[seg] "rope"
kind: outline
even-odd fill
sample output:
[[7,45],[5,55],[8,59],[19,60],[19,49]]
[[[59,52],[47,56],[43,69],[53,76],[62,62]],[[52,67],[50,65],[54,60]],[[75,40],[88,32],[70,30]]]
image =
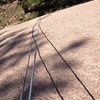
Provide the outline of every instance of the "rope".
[[39,26],[39,27],[41,31],[41,32],[45,37],[47,40],[52,46],[61,58],[63,61],[68,67],[74,75],[76,78],[84,88],[92,99],[92,100],[96,100],[95,99],[94,97],[87,88],[83,83],[81,80],[74,71],[71,67],[62,56],[53,44],[48,38],[43,31],[40,25]]
[[29,96],[28,100],[31,100],[32,92],[32,87],[34,75],[35,70],[35,66],[36,56],[36,50],[35,50],[34,63],[33,62],[32,72],[30,84]]
[[[31,100],[32,94],[32,87],[34,75],[35,71],[35,67],[36,57],[37,51],[35,46],[35,51],[34,60],[32,68],[32,73],[31,77],[30,86],[29,93],[28,100]],[[34,33],[34,28],[33,26],[32,33],[33,35]]]
[[[61,100],[65,100],[64,99],[60,93],[54,81],[52,76],[47,67],[44,61],[41,56],[39,49],[34,36],[34,28],[37,24],[41,32],[45,37],[49,43],[50,43],[61,58],[63,61],[68,67],[76,78],[84,88],[87,92],[91,98],[93,100],[95,100],[94,96],[93,96],[87,88],[80,79],[71,67],[62,56],[53,44],[48,38],[43,31],[40,25],[42,19],[45,19],[43,18],[39,18],[36,24],[33,26],[32,31],[32,37],[34,41],[36,47],[35,50],[34,62],[32,68],[32,73],[30,83],[30,87],[29,91],[28,100],[31,100],[32,94],[32,85],[34,76],[35,68],[36,54],[38,52],[40,58],[47,72],[48,73],[53,85],[54,85],[55,88],[57,92],[61,99]],[[31,47],[30,45],[29,55],[27,67],[25,76],[23,84],[22,92],[21,95],[20,100],[22,100],[24,90],[25,86],[26,78],[28,70],[28,69],[30,58],[32,46],[32,38],[31,41],[31,45],[30,43]]]
[[[31,40],[29,48],[29,54],[28,59],[27,66],[24,78],[22,85],[22,90],[20,98],[20,100],[23,100],[23,96],[25,89],[25,85],[27,77],[29,65],[31,54],[32,50],[31,52],[32,48],[32,37]],[[34,76],[35,68],[36,54],[36,47],[35,49],[34,62],[33,61],[32,72],[30,83],[30,87],[29,85],[30,89],[29,87],[29,93],[28,100],[31,100],[32,89],[32,85]],[[34,26],[33,25],[32,33],[33,31],[32,36],[34,33],[34,27],[40,22],[40,18]]]
[[[43,18],[39,18],[36,24],[33,26],[32,31],[32,37],[34,41],[36,48],[35,49],[35,53],[34,60],[32,68],[32,73],[30,82],[30,86],[29,91],[28,100],[31,100],[32,94],[32,87],[34,75],[35,69],[36,54],[38,52],[40,58],[47,72],[48,73],[53,85],[54,85],[55,88],[57,92],[61,99],[61,100],[65,100],[64,99],[60,93],[54,81],[52,76],[47,67],[42,57],[41,56],[39,49],[34,36],[34,28],[37,24],[41,32],[45,37],[49,43],[50,43],[61,58],[63,61],[68,67],[76,78],[84,88],[87,92],[91,98],[93,100],[95,100],[94,96],[93,96],[87,88],[80,79],[71,67],[62,56],[53,44],[48,38],[43,31],[40,25],[42,19],[45,19]],[[32,38],[31,40],[30,47],[28,60],[27,67],[24,79],[22,88],[22,92],[20,98],[20,100],[22,100],[24,91],[25,89],[24,90],[25,86],[25,85],[28,69],[29,63],[31,54],[32,44]]]
[[64,99],[56,85],[53,78],[46,65],[41,55],[37,44],[35,38],[33,34],[33,31],[32,33],[32,37],[36,46],[38,54],[45,68],[45,69],[47,72],[51,80],[54,87],[55,87],[56,91],[61,99],[61,100],[65,100]]
[[29,49],[29,54],[28,59],[27,66],[24,78],[22,86],[22,90],[20,98],[20,100],[22,100],[24,91],[25,89],[25,85],[27,77],[29,65],[31,53],[32,45],[32,38],[31,41]]
[[[53,85],[54,85],[55,88],[57,92],[61,99],[61,100],[65,100],[64,99],[60,93],[55,83],[53,78],[46,65],[42,57],[41,56],[39,49],[34,36],[34,28],[37,24],[38,25],[41,32],[45,37],[49,43],[50,43],[61,58],[71,71],[74,75],[76,78],[84,88],[92,99],[92,100],[96,100],[95,99],[92,94],[91,94],[87,88],[82,82],[79,77],[78,77],[74,71],[71,67],[62,56],[53,44],[48,38],[43,31],[40,25],[41,20],[40,18],[34,26],[33,25],[32,33],[32,37],[34,41],[36,48],[35,49],[35,53],[34,60],[32,68],[32,73],[30,83],[30,87],[29,91],[28,100],[31,100],[32,94],[32,87],[34,75],[35,69],[36,54],[38,52],[40,58],[47,72],[48,73]],[[31,42],[30,46],[31,44],[29,54],[29,58],[27,66],[27,68],[24,81],[23,84],[23,88],[22,93],[20,99],[21,100],[22,100],[23,94],[24,91],[26,78],[28,70],[28,67],[30,59],[31,52],[32,46],[32,40],[31,38]]]

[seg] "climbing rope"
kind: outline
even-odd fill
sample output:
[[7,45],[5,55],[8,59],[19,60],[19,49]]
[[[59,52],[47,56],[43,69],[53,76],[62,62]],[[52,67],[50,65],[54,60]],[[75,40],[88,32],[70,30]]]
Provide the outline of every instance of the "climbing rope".
[[32,43],[32,39],[30,45],[29,49],[29,53],[27,65],[26,72],[25,74],[23,83],[22,88],[22,92],[20,98],[20,100],[22,100],[24,91],[25,89],[25,85],[28,72],[28,70],[30,59],[31,53]]
[[32,33],[32,37],[29,49],[29,53],[27,67],[26,72],[24,78],[24,80],[22,86],[22,90],[20,98],[20,100],[23,100],[23,96],[25,91],[25,85],[27,76],[28,70],[30,59],[31,54],[32,44],[33,43],[32,40],[33,38],[35,45],[35,49],[34,60],[32,68],[32,72],[31,77],[29,88],[28,100],[31,100],[32,94],[32,86],[34,77],[35,69],[36,55],[37,51],[38,53],[40,58],[44,66],[46,71],[47,71],[48,74],[55,89],[59,96],[60,96],[61,100],[64,100],[58,89],[59,88],[57,88],[52,76],[47,67],[44,61],[41,56],[38,46],[36,42],[34,34],[35,32],[34,28],[37,24],[39,26],[41,20],[39,19],[37,23],[33,26]]
[[[34,36],[32,31],[32,37],[36,46],[37,51],[40,58],[43,64],[45,69],[49,76],[54,87],[57,93],[61,99],[62,100],[64,100],[63,97],[60,92],[55,83],[53,78],[46,65],[40,53],[39,48],[36,41]],[[39,24],[38,25],[39,27]]]
[[71,71],[76,78],[84,88],[87,92],[91,98],[93,100],[95,100],[94,96],[93,96],[87,88],[83,83],[81,80],[74,71],[71,67],[62,56],[55,46],[53,44],[48,38],[44,32],[43,31],[43,30],[39,24],[39,28],[41,32],[47,40],[55,50],[60,57],[66,65]]
[[49,43],[50,43],[57,53],[61,58],[66,65],[71,71],[76,78],[84,88],[87,92],[89,96],[90,96],[92,100],[95,100],[94,96],[93,96],[87,88],[83,83],[81,80],[74,71],[71,67],[62,56],[53,44],[48,38],[43,31],[43,30],[40,25],[41,21],[41,20],[40,18],[34,26],[33,25],[32,32],[32,37],[30,46],[29,55],[27,67],[26,72],[23,83],[21,97],[20,95],[20,100],[22,100],[24,91],[25,89],[24,90],[25,86],[26,78],[28,70],[28,69],[30,58],[32,46],[32,38],[34,40],[35,46],[35,51],[34,60],[32,68],[32,73],[30,83],[30,87],[29,91],[28,100],[31,100],[32,94],[32,85],[34,77],[35,68],[36,56],[37,51],[38,53],[38,54],[45,68],[45,69],[47,72],[51,80],[53,85],[56,90],[56,91],[61,99],[61,100],[65,100],[64,99],[59,91],[59,90],[56,85],[51,74],[48,69],[40,53],[39,48],[35,39],[34,32],[36,31],[34,30],[35,26],[38,26],[38,31],[40,29],[41,32],[45,37]]
[[[32,43],[33,45],[32,37],[30,42],[29,49],[29,53],[27,65],[25,74],[24,79],[22,85],[22,90],[20,98],[20,100],[23,100],[23,96],[25,91],[25,86],[28,72],[30,60],[31,55],[32,51]],[[31,77],[30,84],[29,88],[30,86],[29,90],[29,93],[28,100],[31,100],[32,89],[32,85],[34,76],[35,69],[36,55],[36,49],[35,47],[34,60],[32,67],[32,72]],[[32,36],[34,33],[34,27],[38,24],[36,23],[33,27],[32,32],[33,32]]]

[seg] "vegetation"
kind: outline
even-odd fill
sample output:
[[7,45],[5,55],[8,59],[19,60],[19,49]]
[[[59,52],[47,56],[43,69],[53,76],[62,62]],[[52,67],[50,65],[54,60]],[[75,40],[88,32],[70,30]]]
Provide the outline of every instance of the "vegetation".
[[[66,7],[69,7],[76,4],[83,2],[90,1],[88,0],[0,0],[0,27],[4,27],[8,25],[13,23],[26,21],[36,17],[39,16],[40,16],[49,12],[52,12],[57,10],[62,9]],[[17,5],[17,10],[16,8]]]
[[58,9],[60,9],[71,6],[75,4],[76,4],[87,1],[89,0],[20,0],[20,2],[22,6],[23,10],[24,8],[25,13],[35,11],[41,12],[42,10],[43,14],[47,11],[54,11]]
[[5,27],[6,26],[7,26],[11,24],[15,24],[23,22],[29,20],[38,16],[38,13],[36,12],[28,12],[26,15],[21,5],[20,4],[18,5],[17,6],[18,2],[17,4],[16,0],[14,2],[10,1],[9,3],[1,3],[1,0],[0,1],[0,29]]

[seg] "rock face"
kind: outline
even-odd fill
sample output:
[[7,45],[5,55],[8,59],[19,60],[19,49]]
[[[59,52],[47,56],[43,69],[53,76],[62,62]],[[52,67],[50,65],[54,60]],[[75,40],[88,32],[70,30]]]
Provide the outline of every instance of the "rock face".
[[[49,40],[49,42],[46,38],[42,33],[39,27],[35,25],[35,30],[37,31],[34,35],[36,42],[38,46],[40,55],[45,64],[45,67],[38,54],[37,55],[36,65],[35,70],[35,76],[33,84],[32,100],[37,100],[100,100],[100,59],[99,61],[100,55],[100,5],[100,0],[95,0],[85,3],[62,10],[43,16],[41,18],[37,18],[24,23],[8,27],[4,29],[0,30],[0,100],[18,100],[20,96],[22,88],[22,83],[26,68],[29,52],[30,42],[32,37],[31,36],[32,27],[41,19],[40,25],[42,30],[45,34]],[[35,45],[33,41],[31,59],[30,61],[28,74],[25,93],[22,100],[27,100],[28,93],[28,89],[32,67],[34,55]]]

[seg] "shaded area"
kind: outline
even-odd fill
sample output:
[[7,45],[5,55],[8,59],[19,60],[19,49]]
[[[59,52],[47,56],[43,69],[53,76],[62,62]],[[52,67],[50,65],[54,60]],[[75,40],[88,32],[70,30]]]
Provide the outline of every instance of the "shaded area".
[[[18,33],[26,29],[26,28],[19,30],[6,35],[0,38],[0,42],[1,42],[7,39],[12,38],[12,37],[18,35],[15,33]],[[8,31],[5,31],[0,34],[1,35],[2,35],[6,32]],[[1,44],[0,43],[0,45],[1,45]]]
[[[0,98],[5,96],[5,92],[6,94],[7,95],[12,93],[9,93],[13,90],[11,89],[15,89],[17,92],[20,87],[20,81],[23,79],[18,79],[13,81],[11,80],[8,82],[7,82],[1,86],[0,87]],[[7,97],[6,100],[8,99]],[[16,84],[17,84],[17,85],[16,86]],[[15,93],[15,95],[16,95],[16,94]]]
[[[56,93],[54,85],[51,82],[50,83],[45,81],[45,82],[40,82],[40,81],[37,82],[33,84],[33,87],[32,88],[34,89],[32,90],[32,100],[33,100],[38,97],[38,96],[42,94],[44,95],[46,95],[46,94],[51,91],[51,92],[54,92],[54,95]],[[63,91],[63,88],[65,88],[65,86],[67,86],[67,83],[65,81],[61,81],[59,80],[59,81],[55,81],[55,83],[58,88],[62,88]],[[23,98],[24,100],[27,100],[28,99],[29,87],[27,87],[26,91],[25,90],[24,97]],[[19,98],[16,98],[16,100],[18,100]],[[41,97],[41,100],[42,100],[42,97]],[[55,92],[54,91],[55,91]],[[50,98],[49,98],[50,99]]]
[[[0,57],[1,55],[0,60],[0,66],[1,68],[5,68],[9,67],[7,68],[14,66],[19,63],[22,58],[26,56],[27,56],[27,55],[29,52],[29,47],[30,43],[27,42],[29,42],[31,37],[29,36],[31,36],[31,32],[29,33],[22,33],[18,35],[17,36],[17,32],[20,32],[18,31],[16,32],[14,34],[14,32],[8,35],[4,36],[5,37],[1,39],[2,43],[1,41],[0,48]],[[45,42],[41,43],[38,45],[41,46],[45,44]],[[35,48],[33,46],[32,51],[33,52]],[[22,31],[21,29],[20,31]],[[36,37],[38,37],[37,35]],[[10,64],[9,62],[10,60]],[[27,38],[28,37],[30,38]],[[16,52],[13,52],[14,51]]]
[[[21,73],[23,69],[23,67],[21,71],[20,69],[20,72],[16,72],[18,73],[17,76],[15,71],[14,73],[13,71],[13,75],[15,73],[15,75],[14,76],[9,73],[9,76],[8,73],[9,69],[12,70],[15,68],[15,67],[19,67],[21,69],[20,62],[22,62],[22,60],[28,57],[30,43],[31,41],[30,42],[31,36],[31,32],[27,33],[25,33],[22,31],[26,29],[21,29],[23,30],[19,30],[8,34],[2,37],[0,41],[0,75],[1,73],[0,78],[0,97],[1,99],[5,97],[5,92],[7,97],[6,99],[10,98],[8,97],[11,93],[11,96],[14,88],[16,92],[15,94],[18,94],[18,90],[20,94],[21,92],[21,88],[20,86],[22,85],[21,81],[23,80],[22,76],[24,73],[18,77],[19,75],[19,73]],[[2,76],[3,78],[2,74],[7,72],[7,78],[5,78],[5,75],[3,80]],[[39,46],[41,46],[45,44],[47,42],[43,41],[45,42],[39,43]],[[31,50],[33,54],[35,48],[33,42],[32,50]],[[37,41],[39,41],[39,35],[35,35],[36,38],[37,36]],[[23,64],[23,66],[22,67],[26,65],[27,61]],[[16,79],[16,77],[18,82],[15,81]],[[19,87],[19,88],[17,87],[18,85]],[[41,62],[36,62],[39,63]],[[12,79],[10,78],[12,77]],[[14,80],[12,81],[10,80]],[[12,69],[11,68],[12,66]]]
[[0,32],[0,36],[7,32],[9,30],[5,31],[1,33]]
[[74,49],[85,45],[87,43],[88,39],[81,39],[77,41],[75,41],[70,45],[66,48],[69,50]]
[[[28,56],[28,54],[29,50],[25,47],[29,47],[29,42],[27,41],[30,41],[31,32],[29,33],[24,33],[22,32],[21,34],[17,35],[18,31],[19,32],[18,30],[15,37],[14,33],[12,33],[6,36],[1,40],[0,49],[0,70],[4,72],[11,67],[17,66],[15,67],[17,67],[21,60],[26,56]],[[13,88],[17,90],[15,91],[19,91],[19,92],[16,92],[16,94],[14,98],[14,100],[18,100],[20,96],[21,90],[20,92],[21,89],[20,87],[22,83],[20,83],[22,79],[23,78],[17,78],[17,81],[13,81],[5,83],[4,83],[3,87],[1,84],[0,89],[0,96],[1,98],[5,96],[5,92],[6,94],[10,94],[10,89],[13,90]],[[33,87],[33,92],[32,90],[33,94],[32,97],[33,99],[36,98],[43,93],[44,96],[48,91],[53,91],[55,89],[53,84],[48,82],[44,82],[43,80],[43,82],[39,81],[40,82],[34,82]],[[76,48],[80,48],[80,47],[85,45],[87,44],[89,39],[84,39],[85,38],[75,41],[65,48],[64,48],[59,52],[65,53],[66,51],[73,50]],[[55,61],[54,63],[53,61],[54,65],[52,70],[61,70],[62,68],[62,71],[66,69],[66,66],[62,64],[64,63],[62,62]],[[57,88],[61,88],[63,90],[65,88],[67,88],[67,84],[69,84],[69,82],[67,82],[58,80],[53,82],[55,83],[55,84]],[[48,41],[43,42],[39,41],[46,37],[41,37],[41,35],[39,34],[37,35],[35,35],[36,41],[38,41],[39,42],[38,47],[40,47],[46,44],[47,42]],[[74,60],[75,59],[70,59],[68,62],[70,65],[76,67],[74,66],[78,64],[79,63]],[[24,100],[27,100],[28,91],[28,87],[27,85],[26,90],[24,96]],[[36,70],[40,68],[39,67],[41,63],[41,61],[37,61],[39,62],[36,62],[37,68],[36,66]],[[54,55],[59,55],[56,53],[53,55],[47,56],[49,58],[53,58]],[[34,46],[32,49],[32,52],[34,52]],[[13,51],[15,50],[15,52],[11,52]],[[15,86],[19,86],[19,88],[17,87]],[[20,49],[23,48],[25,49]],[[19,30],[21,31],[23,30]],[[10,64],[9,62],[10,60]],[[16,80],[15,78],[14,80]],[[11,38],[12,37],[14,38]],[[53,76],[52,77],[53,79]]]
[[89,38],[83,38],[81,39],[80,39],[76,41],[72,41],[67,47],[60,51],[60,53],[66,53],[64,52],[68,51],[72,50],[77,49],[86,45],[86,43],[87,45],[90,40]]

